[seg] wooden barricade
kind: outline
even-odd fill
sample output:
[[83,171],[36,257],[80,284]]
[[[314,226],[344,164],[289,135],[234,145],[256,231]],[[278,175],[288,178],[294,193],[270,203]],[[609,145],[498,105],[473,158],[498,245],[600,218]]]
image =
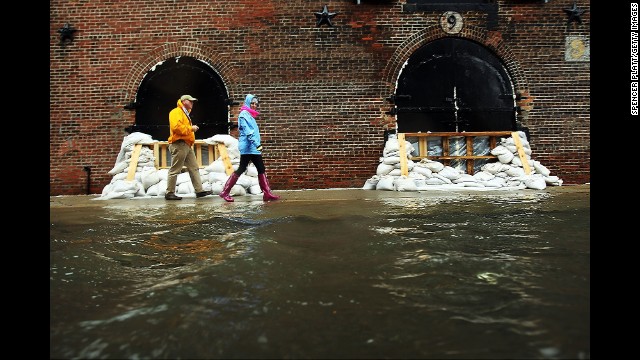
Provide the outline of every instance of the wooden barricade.
[[[233,172],[233,168],[227,152],[227,147],[223,144],[209,144],[201,140],[196,140],[192,147],[196,156],[199,168],[204,168],[220,157],[221,157],[224,164],[226,174],[229,175]],[[149,144],[144,144],[153,150],[154,158],[154,164],[156,169],[171,168],[169,148],[169,143],[166,141],[160,141]],[[136,144],[133,150],[127,176],[127,180],[133,180],[134,178],[141,150],[143,145],[141,144]]]
[[233,168],[229,157],[227,151],[226,146],[223,144],[218,144],[216,148],[219,155],[222,159],[223,162],[225,166],[225,173],[230,176],[233,171]]
[[126,180],[130,181],[134,179],[138,161],[142,146],[141,144],[136,144],[132,153],[130,164]]
[[[482,159],[493,159],[498,158],[492,154],[482,155],[474,155],[473,150],[474,138],[479,137],[488,137],[490,149],[496,148],[499,137],[513,137],[526,174],[530,174],[530,169],[517,132],[505,131],[494,131],[492,132],[445,132],[413,133],[399,133],[398,136],[400,147],[400,159],[407,159],[406,152],[404,148],[404,141],[399,141],[409,138],[418,138],[418,156],[412,156],[410,160],[419,161],[422,159],[427,159],[441,161],[448,166],[451,160],[466,160],[467,173],[472,175],[474,172],[474,161]],[[465,155],[451,155],[449,144],[449,138],[465,137],[466,151]],[[442,155],[428,155],[428,138],[442,138]],[[402,167],[401,162],[401,170],[403,175],[406,175]]]
[[526,175],[529,175],[531,171],[530,168],[528,161],[521,142],[520,137],[517,132],[512,132],[512,134],[511,134],[517,149],[519,157],[521,161]]
[[408,165],[406,153],[405,134],[403,133],[399,133],[398,136],[399,149],[400,159],[400,163],[401,175],[406,176],[408,176]]

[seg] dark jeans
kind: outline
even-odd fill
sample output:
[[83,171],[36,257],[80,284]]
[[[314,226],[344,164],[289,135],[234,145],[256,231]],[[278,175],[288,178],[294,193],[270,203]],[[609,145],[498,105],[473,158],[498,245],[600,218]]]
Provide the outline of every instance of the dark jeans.
[[255,166],[259,175],[265,173],[265,167],[261,155],[251,154],[241,154],[239,166],[235,173],[239,175],[243,174],[246,170],[249,162],[252,162]]

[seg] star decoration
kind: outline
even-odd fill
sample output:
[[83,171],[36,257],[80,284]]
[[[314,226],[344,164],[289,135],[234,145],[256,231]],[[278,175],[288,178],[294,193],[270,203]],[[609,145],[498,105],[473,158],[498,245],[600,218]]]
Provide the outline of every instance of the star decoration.
[[567,9],[563,9],[564,12],[567,13],[568,17],[567,23],[569,24],[574,21],[576,21],[580,24],[582,24],[582,20],[581,20],[580,16],[586,12],[586,10],[580,9],[577,8],[575,1],[574,2],[572,8]]
[[337,15],[337,13],[329,13],[328,8],[325,4],[322,12],[316,12],[315,14],[317,21],[316,26],[319,27],[323,24],[327,24],[328,26],[333,27],[333,25],[331,21],[331,19]]
[[69,42],[73,41],[73,35],[77,30],[78,29],[74,29],[67,23],[65,23],[63,27],[57,30],[60,34],[60,42],[62,43]]

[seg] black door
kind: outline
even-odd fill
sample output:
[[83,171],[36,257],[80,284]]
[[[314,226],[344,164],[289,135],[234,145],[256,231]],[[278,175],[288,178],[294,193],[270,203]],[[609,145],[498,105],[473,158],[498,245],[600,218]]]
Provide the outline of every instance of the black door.
[[154,140],[165,141],[169,138],[169,112],[177,106],[177,101],[181,95],[188,94],[198,99],[190,115],[194,125],[198,125],[200,129],[196,134],[196,139],[204,139],[217,134],[228,134],[228,123],[229,119],[228,96],[221,78],[210,66],[196,59],[189,57],[178,57],[169,59],[157,65],[146,74],[139,87],[136,99],[136,114],[135,125],[126,130],[130,132],[137,131],[151,135]]
[[400,76],[395,96],[398,132],[416,132],[509,131],[516,131],[516,115],[512,84],[506,70],[497,56],[480,44],[468,40],[456,38],[442,38],[426,44],[416,51],[408,61]]

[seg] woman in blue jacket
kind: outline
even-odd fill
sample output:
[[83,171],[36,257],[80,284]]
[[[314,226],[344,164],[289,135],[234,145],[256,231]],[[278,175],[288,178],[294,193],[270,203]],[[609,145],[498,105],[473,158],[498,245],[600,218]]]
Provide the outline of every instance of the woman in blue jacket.
[[230,195],[230,191],[237,181],[240,175],[246,171],[249,162],[253,163],[257,169],[259,184],[263,194],[263,201],[278,200],[280,197],[272,193],[267,179],[264,165],[261,154],[262,148],[259,129],[255,118],[260,114],[257,110],[259,102],[258,98],[249,93],[246,97],[238,118],[238,128],[239,132],[238,143],[239,151],[241,156],[239,167],[231,175],[225,184],[223,189],[219,196],[228,202],[234,201]]

